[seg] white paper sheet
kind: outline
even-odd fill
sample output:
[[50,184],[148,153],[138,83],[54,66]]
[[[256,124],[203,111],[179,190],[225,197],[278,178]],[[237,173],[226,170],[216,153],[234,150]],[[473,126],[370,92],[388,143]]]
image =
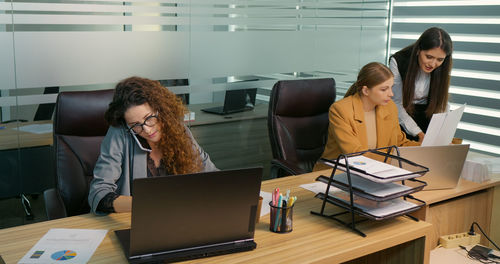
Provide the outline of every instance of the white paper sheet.
[[260,196],[263,197],[262,205],[261,209],[260,216],[261,217],[270,213],[270,209],[269,202],[271,202],[272,198],[272,194],[268,192],[260,191]]
[[[321,193],[325,193],[327,185],[326,183],[320,182],[315,182],[313,183],[300,185],[301,188],[308,190],[317,194],[321,192]],[[337,191],[340,191],[340,189],[333,186],[331,186],[329,192],[329,194],[331,194]]]
[[463,114],[465,107],[465,103],[464,105],[452,111],[444,113],[438,113],[433,115],[430,122],[428,127],[423,141],[421,146],[433,146],[446,145],[450,144],[456,131],[459,122]]
[[88,262],[107,233],[107,230],[75,229],[50,229],[26,254],[18,263],[23,264],[49,263],[82,264]]
[[[349,166],[350,166],[370,174],[383,178],[387,178],[396,176],[400,175],[411,174],[412,172],[395,166],[365,157],[360,155],[361,156],[348,157]],[[340,158],[339,163],[345,165],[345,160]]]
[[14,129],[25,132],[37,134],[51,133],[53,125],[51,124],[33,124],[29,125],[21,126],[18,128],[14,128]]
[[[367,213],[376,217],[383,217],[387,216],[416,207],[417,205],[399,198],[394,199],[382,202],[378,202],[367,199],[354,195],[354,202],[356,207]],[[349,193],[342,191],[333,193],[332,195],[346,203],[350,203]]]
[[[373,195],[379,197],[385,197],[389,195],[402,192],[411,189],[410,187],[404,185],[393,183],[376,183],[359,176],[351,174],[351,182],[352,186],[365,192]],[[343,173],[334,176],[335,180],[343,183],[348,185],[347,174]]]

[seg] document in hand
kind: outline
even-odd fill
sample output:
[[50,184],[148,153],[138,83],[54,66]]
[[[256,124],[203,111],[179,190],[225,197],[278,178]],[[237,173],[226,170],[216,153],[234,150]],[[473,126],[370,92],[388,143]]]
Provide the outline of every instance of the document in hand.
[[445,113],[438,113],[433,115],[430,122],[428,127],[423,141],[421,146],[432,146],[447,145],[451,143],[459,122],[464,112],[465,104],[464,105],[452,111]]

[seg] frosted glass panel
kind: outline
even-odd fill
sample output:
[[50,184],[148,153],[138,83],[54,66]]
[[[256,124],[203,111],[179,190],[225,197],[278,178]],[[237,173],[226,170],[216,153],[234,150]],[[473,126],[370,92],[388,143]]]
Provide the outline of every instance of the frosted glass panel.
[[[16,57],[18,88],[91,84],[106,83],[112,83],[132,75],[137,75],[155,79],[169,79],[184,78],[188,77],[189,39],[188,33],[182,32],[16,32]],[[37,43],[37,48],[33,49],[33,43]]]
[[193,77],[222,76],[268,73],[309,70],[313,69],[314,61],[314,32],[192,32],[192,53],[191,72]]
[[13,34],[10,32],[0,32],[0,90],[15,89],[14,68]]

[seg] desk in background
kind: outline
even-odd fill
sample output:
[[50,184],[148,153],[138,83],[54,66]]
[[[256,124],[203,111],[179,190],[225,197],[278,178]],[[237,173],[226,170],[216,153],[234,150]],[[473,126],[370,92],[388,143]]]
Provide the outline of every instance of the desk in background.
[[[320,173],[316,172],[297,176],[286,177],[262,182],[262,191],[271,192],[276,186],[284,190],[290,188],[293,195],[297,196],[298,200],[294,207],[293,224],[293,232],[285,234],[277,234],[269,231],[269,215],[264,216],[256,226],[255,238],[257,245],[257,250],[196,260],[192,263],[273,263],[339,263],[343,262],[356,263],[428,263],[430,249],[425,237],[431,233],[431,225],[423,221],[417,222],[406,217],[400,217],[382,222],[372,221],[366,221],[356,226],[368,235],[364,238],[334,221],[310,214],[310,210],[319,210],[322,201],[315,198],[313,193],[297,186],[301,184],[313,182]],[[130,228],[130,213],[106,215],[105,216],[83,215],[0,230],[0,254],[7,263],[16,263],[51,228],[72,228],[109,229],[107,235],[91,259],[89,263],[127,263],[123,251],[113,230]],[[336,208],[333,206],[328,206],[328,211]]]
[[53,139],[53,133],[48,133],[38,134],[20,131],[15,128],[29,125],[48,124],[52,121],[36,121],[34,122],[14,122],[0,125],[5,128],[0,129],[0,198],[4,198],[16,196],[21,194],[42,193],[45,189],[54,187],[54,154],[52,145]]
[[268,104],[257,104],[253,110],[226,115],[219,115],[206,113],[201,111],[201,109],[215,106],[212,104],[201,104],[199,105],[189,105],[189,110],[195,112],[195,120],[189,123],[191,131],[198,142],[210,156],[212,160],[218,168],[223,169],[239,168],[253,166],[264,166],[264,172],[263,179],[268,179],[270,174],[270,165],[272,158],[272,152],[269,140],[267,125],[267,120]]

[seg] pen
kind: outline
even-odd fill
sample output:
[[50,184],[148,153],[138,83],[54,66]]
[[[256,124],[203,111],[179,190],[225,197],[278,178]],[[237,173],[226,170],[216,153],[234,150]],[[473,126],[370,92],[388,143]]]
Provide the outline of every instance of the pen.
[[285,232],[286,230],[287,219],[286,216],[288,210],[287,207],[287,202],[285,201],[283,201],[282,206],[281,220],[281,224],[280,231]]
[[276,213],[274,229],[275,233],[277,231],[280,215],[280,208],[282,204],[282,196],[280,193],[279,198],[279,200],[277,206],[278,208],[276,209]]

